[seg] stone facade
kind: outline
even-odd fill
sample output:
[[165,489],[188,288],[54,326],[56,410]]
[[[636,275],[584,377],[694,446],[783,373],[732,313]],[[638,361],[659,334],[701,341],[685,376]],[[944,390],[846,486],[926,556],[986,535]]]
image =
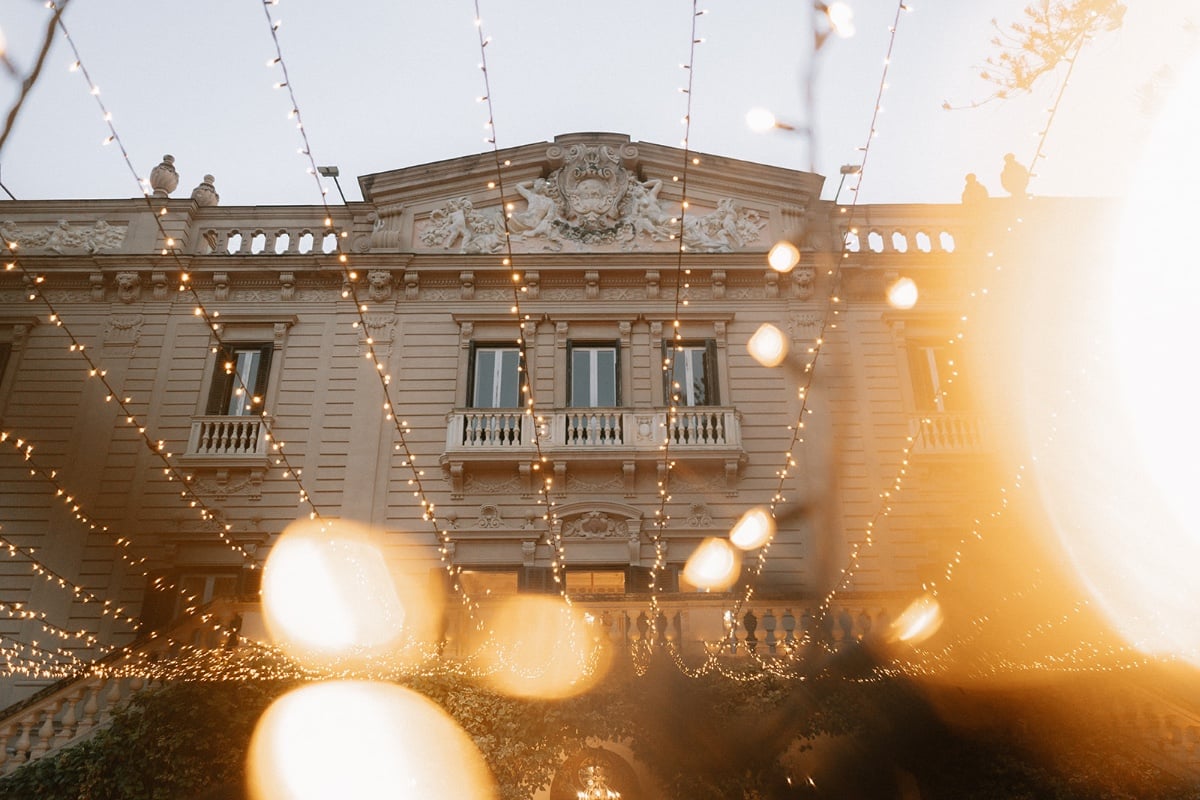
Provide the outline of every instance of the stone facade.
[[[527,590],[542,589],[560,541],[570,590],[573,571],[618,592],[632,610],[644,605],[645,575],[661,554],[659,590],[687,608],[690,596],[679,570],[703,538],[724,535],[744,511],[784,494],[779,530],[755,584],[757,613],[813,613],[867,539],[916,429],[931,429],[909,472],[926,487],[919,503],[887,517],[885,533],[842,587],[829,618],[837,636],[856,636],[875,619],[895,615],[927,574],[952,555],[946,534],[971,514],[971,500],[943,477],[964,464],[986,464],[988,443],[976,415],[923,409],[908,354],[949,331],[962,274],[973,266],[972,223],[959,206],[877,206],[855,210],[856,231],[848,231],[843,210],[820,198],[821,176],[708,156],[688,166],[688,209],[680,205],[682,151],[610,134],[575,134],[502,152],[499,163],[477,156],[362,177],[364,201],[333,209],[329,222],[321,206],[230,207],[183,199],[0,202],[0,234],[16,244],[20,267],[0,275],[0,342],[8,353],[0,387],[0,416],[6,436],[26,442],[57,484],[31,473],[19,449],[0,452],[2,535],[72,582],[136,615],[171,617],[148,592],[144,572],[195,585],[203,595],[255,591],[238,546],[261,560],[285,525],[315,508],[323,517],[356,519],[377,528],[398,570],[416,576],[485,572]],[[0,575],[2,595],[43,611],[62,629],[91,629],[105,642],[129,642],[133,629],[44,580],[25,558],[12,557]],[[474,397],[482,352],[514,347],[523,340],[536,419]],[[676,333],[703,362],[702,401],[670,411],[661,362]],[[220,347],[231,347],[262,366],[248,415],[220,405]],[[583,403],[573,396],[571,359],[587,347],[613,354],[614,401]],[[783,368],[765,369],[747,354],[746,341],[764,321],[784,329],[795,355]],[[892,311],[882,291],[898,273],[916,277],[923,288],[921,311]],[[424,520],[390,412],[399,417],[437,521]],[[781,237],[801,246],[802,266],[784,275],[766,266],[765,251]],[[0,632],[27,640],[37,627],[30,619],[0,618]],[[164,456],[211,514],[201,514],[168,476]],[[378,375],[371,352],[391,377],[387,410]],[[105,375],[93,380],[71,336]],[[10,680],[10,700],[39,682]],[[707,634],[698,612],[682,634]],[[811,382],[802,365],[813,350],[820,350]],[[64,486],[78,508],[64,507],[54,485]],[[197,316],[192,291],[214,318]],[[802,432],[792,440],[806,390]]]

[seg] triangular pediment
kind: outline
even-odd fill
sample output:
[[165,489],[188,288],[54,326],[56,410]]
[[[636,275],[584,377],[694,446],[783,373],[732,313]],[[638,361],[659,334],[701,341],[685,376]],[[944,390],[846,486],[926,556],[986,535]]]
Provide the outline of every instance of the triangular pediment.
[[400,251],[477,254],[512,252],[676,252],[680,236],[687,252],[763,251],[776,239],[796,233],[808,208],[817,201],[824,179],[819,175],[647,143],[633,143],[627,135],[612,133],[572,133],[545,142],[364,176],[359,179],[364,198],[375,205],[378,216],[372,249],[396,249]]

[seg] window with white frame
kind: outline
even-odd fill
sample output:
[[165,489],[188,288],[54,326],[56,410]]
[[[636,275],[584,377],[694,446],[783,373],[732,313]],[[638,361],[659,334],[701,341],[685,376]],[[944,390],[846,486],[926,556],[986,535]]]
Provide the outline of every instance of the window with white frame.
[[695,406],[718,405],[717,376],[715,345],[713,339],[700,342],[663,343],[664,382],[664,396],[667,402],[674,405]]
[[472,347],[471,383],[469,390],[469,405],[474,408],[515,408],[521,406],[520,389],[521,383],[519,365],[520,357],[519,348],[479,344]]
[[619,366],[619,343],[612,342],[600,343],[582,343],[570,342],[568,346],[569,385],[570,389],[568,404],[573,407],[614,407],[620,405]]

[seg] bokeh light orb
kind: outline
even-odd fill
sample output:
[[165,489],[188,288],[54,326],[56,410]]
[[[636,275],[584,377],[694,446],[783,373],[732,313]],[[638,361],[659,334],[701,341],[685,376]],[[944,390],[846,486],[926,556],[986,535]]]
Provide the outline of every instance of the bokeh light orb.
[[601,630],[593,619],[558,596],[514,596],[484,614],[487,630],[477,634],[470,646],[478,667],[486,676],[485,681],[496,690],[512,696],[533,698],[554,699],[577,695],[591,688],[603,677],[611,662],[611,651],[605,644]]
[[901,277],[888,286],[886,293],[888,303],[894,308],[904,310],[910,309],[915,306],[919,298],[919,293],[917,285],[911,278]]
[[453,798],[465,800],[494,800],[494,783],[483,758],[468,735],[439,706],[418,693],[394,684],[357,681],[331,681],[306,685],[277,699],[260,718],[249,746],[247,768],[250,796],[256,800],[329,800],[334,797],[361,800],[426,800],[430,798]]
[[775,127],[777,122],[775,115],[767,109],[761,108],[754,108],[747,112],[745,119],[747,125],[752,131],[761,133],[769,130]]
[[290,656],[306,664],[318,665],[386,655],[397,646],[404,629],[405,610],[382,553],[366,527],[351,522],[302,520],[289,526],[275,543],[262,572],[262,605],[265,623],[273,641]]
[[787,273],[794,269],[800,262],[801,254],[798,248],[791,242],[784,239],[775,243],[770,249],[767,256],[768,265],[774,270],[781,273]]
[[683,572],[684,579],[697,588],[710,591],[723,591],[731,587],[737,580],[740,574],[741,559],[739,551],[725,539],[709,537],[700,544],[687,560]]
[[775,531],[775,520],[768,509],[761,507],[756,507],[745,512],[731,530],[729,535],[730,541],[734,546],[744,551],[752,550],[761,547],[770,541]]
[[911,644],[917,644],[931,638],[940,628],[943,621],[942,609],[936,598],[929,594],[925,594],[912,602],[896,619],[892,624],[889,632],[891,640]]
[[788,344],[786,338],[780,329],[769,323],[762,323],[747,343],[747,349],[751,356],[761,365],[767,367],[775,367],[784,361],[788,353]]

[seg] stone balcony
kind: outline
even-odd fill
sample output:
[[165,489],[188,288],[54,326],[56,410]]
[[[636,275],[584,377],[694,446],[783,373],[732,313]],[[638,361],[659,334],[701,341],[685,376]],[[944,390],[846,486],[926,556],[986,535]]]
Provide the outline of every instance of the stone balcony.
[[624,408],[563,408],[533,416],[518,409],[456,409],[447,414],[447,439],[441,462],[448,469],[454,494],[461,494],[463,466],[473,463],[510,461],[528,464],[540,455],[561,473],[570,462],[615,461],[623,463],[628,479],[632,480],[635,462],[661,459],[666,452],[672,460],[683,459],[716,461],[722,463],[730,490],[736,485],[738,468],[744,458],[739,413],[731,407],[698,406],[681,408],[673,412],[663,408],[636,409]]
[[953,413],[937,413],[923,416],[912,421],[910,425],[913,439],[913,456],[943,457],[966,456],[980,456],[991,452],[992,446],[983,416],[976,414]]

